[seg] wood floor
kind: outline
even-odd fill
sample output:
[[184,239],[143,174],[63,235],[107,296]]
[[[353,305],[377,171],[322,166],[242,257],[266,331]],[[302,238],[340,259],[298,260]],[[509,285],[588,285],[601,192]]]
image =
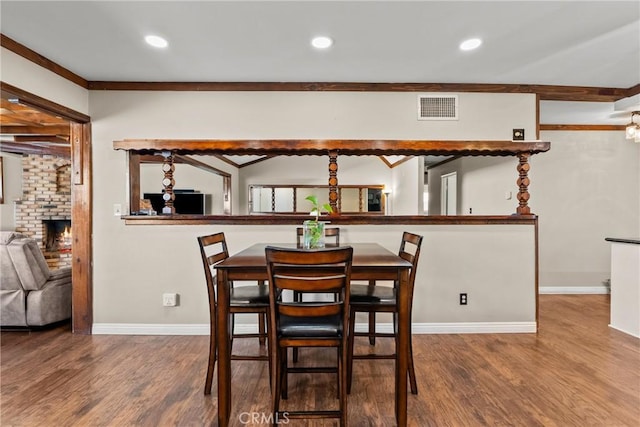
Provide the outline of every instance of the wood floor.
[[[538,334],[418,335],[414,339],[419,396],[408,395],[409,425],[418,426],[640,426],[640,340],[608,328],[609,298],[602,295],[542,295],[540,299],[540,325]],[[1,367],[0,426],[193,426],[217,425],[216,389],[210,397],[203,395],[208,336],[79,336],[71,334],[67,326],[36,332],[1,332]],[[353,391],[349,398],[350,426],[393,426],[393,361],[360,360],[355,362]],[[234,361],[232,425],[258,425],[263,412],[268,414],[269,394],[267,363]],[[337,405],[333,377],[327,374],[314,379],[298,373],[290,378],[288,407]],[[332,354],[306,349],[301,352],[299,363],[326,363]],[[289,426],[329,426],[332,422],[290,421]],[[238,352],[256,350],[252,344],[238,344]],[[366,338],[355,349],[367,352]]]

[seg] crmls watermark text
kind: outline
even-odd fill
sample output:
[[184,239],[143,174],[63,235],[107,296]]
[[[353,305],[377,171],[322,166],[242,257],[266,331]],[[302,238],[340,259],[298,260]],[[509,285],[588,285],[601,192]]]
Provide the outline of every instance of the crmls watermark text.
[[275,424],[281,424],[285,425],[289,423],[288,413],[286,412],[274,414],[273,413],[255,412],[241,412],[238,417],[239,421],[244,425],[253,424],[251,425],[262,424],[272,424],[275,419]]

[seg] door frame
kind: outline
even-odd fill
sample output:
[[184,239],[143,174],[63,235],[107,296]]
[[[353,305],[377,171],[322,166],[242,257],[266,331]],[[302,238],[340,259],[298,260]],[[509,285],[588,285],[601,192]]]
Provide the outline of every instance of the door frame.
[[37,109],[45,113],[55,115],[70,121],[71,165],[72,234],[73,238],[72,251],[72,333],[86,335],[91,334],[93,322],[92,241],[92,221],[93,217],[92,194],[92,157],[91,120],[89,116],[66,107],[6,83],[0,81],[0,90],[2,97],[19,99],[21,103]]

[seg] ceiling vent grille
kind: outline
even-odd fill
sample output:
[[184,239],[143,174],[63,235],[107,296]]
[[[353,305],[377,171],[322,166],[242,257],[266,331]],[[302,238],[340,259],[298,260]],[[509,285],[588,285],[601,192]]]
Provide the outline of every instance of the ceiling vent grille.
[[458,120],[458,95],[418,95],[418,120]]

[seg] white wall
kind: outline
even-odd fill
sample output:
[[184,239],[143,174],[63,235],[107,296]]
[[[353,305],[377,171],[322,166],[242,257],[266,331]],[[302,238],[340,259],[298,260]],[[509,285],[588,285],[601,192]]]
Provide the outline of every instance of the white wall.
[[15,221],[15,201],[22,197],[22,156],[6,153],[2,153],[3,165],[3,187],[4,203],[0,205],[0,230],[5,231],[14,231],[16,226]]
[[[531,156],[529,176],[531,180],[529,206],[539,217],[540,287],[571,290],[571,288],[600,288],[610,276],[609,245],[603,240],[607,237],[640,236],[640,145],[626,140],[622,131],[548,131],[541,134],[542,140],[551,142],[551,151]],[[440,213],[440,176],[457,170],[459,187],[458,196],[459,214],[467,215],[472,206],[474,215],[508,215],[514,213],[518,205],[516,179],[517,158],[468,157],[459,159],[429,170],[429,211],[434,214]],[[511,200],[506,199],[506,193],[511,193]]]
[[[90,112],[92,119],[94,164],[94,224],[99,224],[94,231],[94,318],[97,323],[123,322],[164,323],[207,323],[206,295],[195,236],[220,230],[228,230],[232,252],[240,249],[254,239],[273,242],[289,236],[293,242],[293,227],[267,226],[224,227],[216,226],[163,226],[141,227],[127,226],[113,214],[113,203],[126,204],[126,152],[113,150],[113,141],[128,138],[236,138],[439,139],[510,139],[512,128],[526,127],[531,134],[535,128],[535,97],[531,95],[498,95],[460,94],[460,122],[429,122],[416,120],[416,93],[290,92],[178,92],[98,91],[90,93]],[[328,179],[327,160],[286,157],[264,162],[238,170],[222,162],[216,166],[232,174],[232,188],[245,192],[249,183],[274,173],[282,179],[291,171],[306,171],[323,183]],[[422,179],[422,169],[416,159],[399,166],[392,172],[380,161],[369,162],[373,170],[361,168],[360,159],[340,157],[338,181],[343,184],[380,182],[395,184],[401,175],[417,189]],[[362,237],[388,242],[395,253],[400,236],[400,227],[374,227]],[[175,309],[161,307],[161,293],[170,291],[181,293],[184,306]],[[246,201],[234,196],[232,212],[244,212]],[[480,310],[487,313],[474,317],[492,316],[493,305],[482,304]],[[459,271],[458,250],[450,251],[451,263]],[[412,202],[414,213],[419,207],[417,191]],[[524,255],[525,264],[533,258]],[[378,234],[383,229],[390,234]],[[467,319],[462,312],[459,319]]]
[[[416,281],[413,320],[428,330],[441,330],[454,324],[485,322],[500,326],[535,328],[534,251],[535,247],[533,227],[524,225],[460,226],[413,226],[388,224],[384,226],[351,225],[341,227],[341,242],[378,242],[391,251],[397,252],[401,235],[406,230],[425,236]],[[208,317],[206,288],[196,241],[196,236],[219,231],[224,231],[232,254],[258,242],[295,243],[295,225],[216,225],[198,226],[164,226],[157,232],[160,227],[126,226],[117,227],[119,250],[112,252],[108,260],[100,256],[103,265],[95,272],[95,278],[109,276],[109,286],[96,286],[94,296],[96,303],[95,321],[99,329],[113,323],[132,324],[162,323],[167,324],[206,324]],[[181,295],[179,307],[161,307],[162,292],[176,292]],[[458,301],[460,292],[468,293],[469,305],[460,306]]]
[[568,287],[572,286],[589,287],[602,286],[602,282],[610,277],[610,244],[603,239],[607,237],[629,237],[640,236],[640,145],[625,139],[623,131],[541,132],[542,139],[551,141],[551,151],[531,157],[531,168],[530,205],[534,213],[539,214],[540,286]]
[[3,82],[62,105],[78,112],[87,114],[89,107],[87,90],[57,75],[2,47],[0,51],[0,77]]

